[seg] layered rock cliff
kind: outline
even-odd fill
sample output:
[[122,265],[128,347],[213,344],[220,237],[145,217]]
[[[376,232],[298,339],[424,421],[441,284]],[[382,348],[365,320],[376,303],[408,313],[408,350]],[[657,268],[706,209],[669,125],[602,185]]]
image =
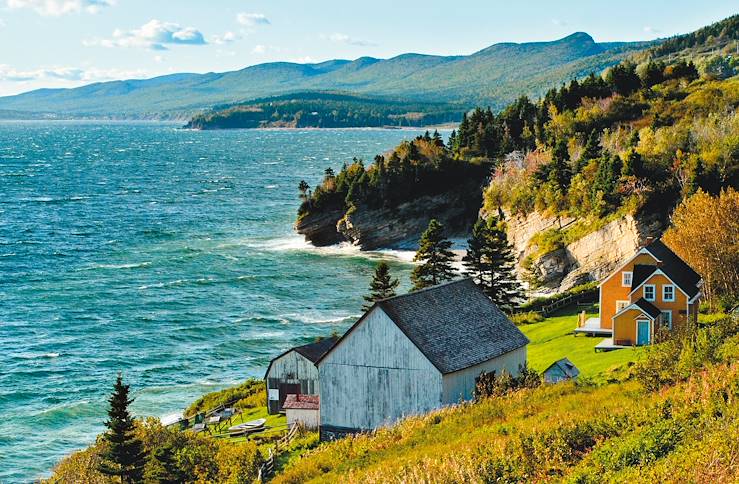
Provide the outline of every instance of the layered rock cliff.
[[540,292],[560,292],[582,283],[601,280],[642,246],[648,237],[658,236],[664,228],[662,221],[653,217],[635,217],[630,215],[614,220],[578,239],[542,254],[532,239],[536,234],[549,230],[566,230],[579,220],[572,218],[549,217],[536,212],[523,216],[507,216],[507,230],[509,239],[513,245],[518,259],[518,269],[520,274],[535,278],[541,285]]
[[427,228],[430,219],[435,218],[445,225],[448,237],[467,236],[477,217],[482,200],[482,191],[479,181],[471,182],[444,193],[432,196],[424,196],[391,208],[375,208],[364,205],[360,205],[346,212],[342,209],[323,210],[300,217],[295,226],[297,232],[305,236],[306,240],[317,246],[331,245],[342,242],[349,242],[360,247],[364,250],[375,250],[384,248],[416,250],[421,233]]

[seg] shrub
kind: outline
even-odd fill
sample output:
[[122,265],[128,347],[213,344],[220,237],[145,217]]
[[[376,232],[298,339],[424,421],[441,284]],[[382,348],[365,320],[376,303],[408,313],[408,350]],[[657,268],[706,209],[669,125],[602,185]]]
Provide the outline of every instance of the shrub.
[[511,316],[511,320],[514,324],[519,325],[523,325],[536,323],[544,321],[545,317],[538,312],[532,311],[527,312],[515,314]]
[[504,371],[499,376],[494,372],[482,372],[476,380],[474,395],[475,400],[491,397],[501,396],[516,390],[524,388],[533,388],[538,387],[541,383],[541,376],[534,370],[529,369],[526,365],[519,368],[519,375],[513,376],[509,373]]
[[265,390],[263,381],[254,379],[250,379],[245,382],[237,386],[214,392],[203,395],[187,408],[184,415],[189,416],[205,411],[208,411],[221,405],[228,404],[234,402],[238,408],[253,408],[257,406],[262,406],[266,400]]
[[710,327],[694,329],[675,334],[663,341],[647,348],[646,357],[634,366],[634,374],[636,378],[646,389],[654,391],[664,386],[685,380],[708,364],[716,363],[722,359],[719,350],[726,339],[736,334],[739,329],[737,321],[731,318],[725,318],[714,322]]

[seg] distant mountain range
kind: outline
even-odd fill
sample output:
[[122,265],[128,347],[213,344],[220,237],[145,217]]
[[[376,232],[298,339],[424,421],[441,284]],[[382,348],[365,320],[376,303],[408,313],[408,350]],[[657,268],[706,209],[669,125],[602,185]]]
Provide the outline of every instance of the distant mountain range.
[[590,35],[579,32],[555,41],[527,43],[498,43],[468,56],[439,56],[415,54],[405,54],[388,59],[365,57],[354,60],[333,60],[315,64],[303,64],[280,62],[261,64],[230,72],[199,74],[186,73],[163,76],[145,80],[128,80],[97,83],[73,89],[41,89],[13,96],[0,97],[0,118],[7,112],[17,119],[23,112],[30,118],[44,117],[139,118],[186,117],[203,110],[265,97],[312,91],[352,93],[406,102],[429,102],[454,104],[465,108],[477,105],[502,106],[523,93],[538,96],[548,89],[572,78],[599,71],[618,62],[630,54],[652,44],[645,42],[617,43],[596,43]]

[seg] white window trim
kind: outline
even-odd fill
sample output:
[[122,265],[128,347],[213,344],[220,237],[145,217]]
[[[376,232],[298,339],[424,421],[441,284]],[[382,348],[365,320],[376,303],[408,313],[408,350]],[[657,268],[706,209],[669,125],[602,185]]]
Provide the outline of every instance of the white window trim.
[[[653,284],[645,284],[643,287],[643,296],[646,301],[652,302],[656,301],[656,286]],[[651,288],[653,296],[651,299],[647,297],[647,288]]]
[[[633,272],[628,271],[624,271],[623,273],[622,271],[622,287],[631,287],[633,280]],[[629,281],[627,284],[626,279],[627,274],[629,277]]]
[[[675,300],[675,292],[676,290],[675,285],[669,284],[667,284],[662,287],[662,298],[664,302],[674,302]],[[671,298],[668,299],[666,296],[666,291],[665,291],[668,287],[672,289],[672,294]]]
[[673,326],[672,310],[663,310],[661,311],[662,315],[662,321],[664,324],[665,320],[664,318],[665,314],[669,314],[669,320],[665,322],[667,322],[667,326],[671,331]]
[[616,311],[617,313],[628,307],[631,303],[627,300],[616,300]]

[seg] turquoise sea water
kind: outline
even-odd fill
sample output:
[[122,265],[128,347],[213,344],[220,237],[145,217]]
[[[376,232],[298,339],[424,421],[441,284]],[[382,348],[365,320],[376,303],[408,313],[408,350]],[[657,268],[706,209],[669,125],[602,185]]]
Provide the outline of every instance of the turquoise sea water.
[[179,410],[203,393],[255,376],[261,377],[269,359],[286,348],[347,327],[357,317],[376,258],[392,260],[396,273],[407,281],[408,264],[391,253],[361,254],[350,248],[313,249],[291,231],[297,205],[297,183],[304,178],[313,186],[327,165],[337,169],[355,155],[368,159],[418,132],[391,130],[342,130],[193,132],[175,129],[174,125],[146,123],[33,122],[0,124],[0,482],[27,482],[47,474],[60,457],[93,441],[105,418],[106,399],[117,372],[122,371],[137,397],[132,409],[139,415],[162,415]]

